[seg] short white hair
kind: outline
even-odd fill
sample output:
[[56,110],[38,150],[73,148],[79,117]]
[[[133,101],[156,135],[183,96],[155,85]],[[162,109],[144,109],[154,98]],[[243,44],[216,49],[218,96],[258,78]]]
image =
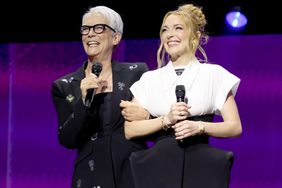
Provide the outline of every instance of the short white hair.
[[106,18],[107,18],[109,22],[109,26],[111,26],[114,30],[118,32],[122,35],[123,33],[123,22],[121,17],[117,12],[112,9],[105,6],[98,6],[90,8],[83,16],[83,20],[87,14],[96,13],[98,13],[102,15]]

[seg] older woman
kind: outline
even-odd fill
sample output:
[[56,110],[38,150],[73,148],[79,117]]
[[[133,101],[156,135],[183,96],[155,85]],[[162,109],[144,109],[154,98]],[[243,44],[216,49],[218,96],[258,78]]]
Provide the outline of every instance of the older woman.
[[[124,132],[124,120],[119,106],[120,100],[131,100],[132,98],[129,88],[133,83],[139,79],[143,72],[147,71],[147,66],[143,63],[119,63],[112,60],[112,56],[114,49],[119,43],[122,37],[123,27],[123,23],[119,14],[110,8],[103,6],[98,6],[89,9],[84,15],[82,19],[81,33],[83,46],[88,58],[84,63],[79,70],[62,77],[55,81],[52,86],[52,95],[58,116],[58,136],[60,144],[67,148],[77,150],[77,156],[74,167],[72,187],[81,188],[104,188],[133,187],[128,158],[131,152],[146,148],[146,143],[140,140],[129,141],[125,139]],[[140,109],[139,114],[141,118],[145,118],[148,113],[144,110]]]

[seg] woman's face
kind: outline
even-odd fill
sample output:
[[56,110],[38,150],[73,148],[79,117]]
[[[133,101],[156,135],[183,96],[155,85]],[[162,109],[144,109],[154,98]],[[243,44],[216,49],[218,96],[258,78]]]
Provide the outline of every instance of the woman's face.
[[187,52],[188,47],[189,33],[188,29],[185,24],[183,20],[178,15],[170,14],[166,19],[163,24],[163,26],[161,32],[161,40],[167,53],[171,56],[172,59],[176,59],[181,56],[186,55],[187,55],[188,51]]
[[[86,53],[89,57],[90,59],[93,58],[101,60],[106,59],[111,59],[113,48],[117,43],[115,35],[111,29],[107,27],[103,27],[106,29],[99,34],[95,33],[92,27],[89,32],[88,34],[82,35],[82,40],[84,49]],[[105,17],[100,14],[96,13],[92,13],[90,14],[89,14],[84,17],[82,25],[84,26],[93,26],[97,24],[104,24],[108,25],[108,21]]]

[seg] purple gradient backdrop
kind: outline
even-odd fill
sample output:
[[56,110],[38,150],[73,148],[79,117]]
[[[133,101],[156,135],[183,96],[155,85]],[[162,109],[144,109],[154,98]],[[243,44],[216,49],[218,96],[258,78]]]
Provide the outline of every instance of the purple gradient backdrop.
[[[52,81],[65,74],[77,69],[86,58],[80,42],[56,42],[52,43],[0,44],[0,148],[0,187],[15,188],[51,188],[65,188],[70,187],[74,156],[76,152],[65,149],[58,144],[56,135],[57,119],[51,98],[50,89]],[[211,144],[226,149],[234,151],[235,157],[231,180],[231,188],[263,188],[268,187],[275,188],[282,187],[282,165],[280,161],[282,150],[280,137],[282,130],[281,121],[282,91],[281,87],[282,83],[282,35],[259,35],[255,36],[231,36],[211,37],[206,49],[210,61],[221,65],[242,79],[236,98],[243,123],[243,134],[240,138],[226,139],[212,139]],[[156,68],[156,53],[159,41],[155,39],[146,39],[142,40],[124,40],[118,48],[115,57],[118,61],[145,61],[151,69]]]

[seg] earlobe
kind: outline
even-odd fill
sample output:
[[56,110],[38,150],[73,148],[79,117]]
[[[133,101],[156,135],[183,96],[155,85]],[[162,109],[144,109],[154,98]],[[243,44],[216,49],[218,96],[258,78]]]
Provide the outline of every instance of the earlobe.
[[199,31],[197,31],[197,35],[199,39],[201,36],[201,32]]

